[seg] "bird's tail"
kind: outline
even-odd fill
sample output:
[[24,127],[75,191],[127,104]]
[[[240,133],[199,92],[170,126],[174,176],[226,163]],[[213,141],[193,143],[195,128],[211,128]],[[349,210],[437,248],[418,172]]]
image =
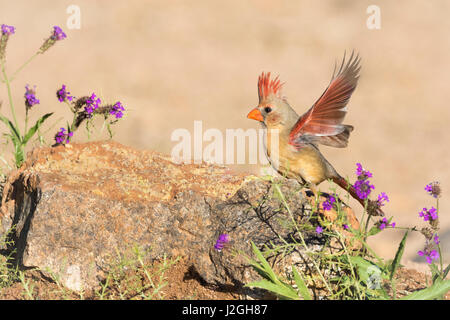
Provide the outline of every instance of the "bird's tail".
[[363,199],[359,198],[355,188],[354,188],[352,184],[348,183],[344,178],[339,175],[332,178],[333,182],[335,183],[345,190],[364,207],[365,205]]
[[[365,208],[365,201],[359,197],[357,193],[355,188],[349,182],[339,175],[332,177],[333,182],[335,183],[345,190]],[[375,215],[384,216],[384,213],[380,208],[376,201],[370,200],[368,200],[368,208],[367,208],[370,213],[368,214]]]

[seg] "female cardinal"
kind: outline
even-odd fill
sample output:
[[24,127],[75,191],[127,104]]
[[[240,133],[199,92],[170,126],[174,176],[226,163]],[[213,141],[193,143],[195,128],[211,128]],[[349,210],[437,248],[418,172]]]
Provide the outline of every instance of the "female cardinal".
[[[248,113],[247,117],[261,122],[265,129],[265,146],[268,159],[274,169],[286,177],[299,180],[302,184],[306,182],[310,184],[312,189],[325,180],[330,179],[347,191],[364,206],[364,201],[360,199],[354,187],[341,177],[319,150],[318,144],[341,148],[346,147],[353,126],[342,124],[347,111],[347,104],[357,84],[360,68],[359,64],[360,60],[359,56],[352,54],[347,63],[344,57],[338,71],[335,67],[330,84],[321,96],[312,106],[309,110],[300,117],[290,106],[285,98],[281,96],[281,84],[278,78],[270,80],[270,73],[262,73],[258,80],[259,105]],[[273,129],[278,131],[278,150],[272,150],[271,145]]]

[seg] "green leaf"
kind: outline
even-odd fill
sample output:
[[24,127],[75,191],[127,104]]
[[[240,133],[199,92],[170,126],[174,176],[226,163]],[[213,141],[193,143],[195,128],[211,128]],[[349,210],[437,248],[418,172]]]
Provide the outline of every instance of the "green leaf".
[[106,123],[106,126],[110,139],[112,139],[113,135],[112,129],[111,128],[110,123]]
[[304,300],[312,300],[312,298],[305,283],[303,279],[294,266],[292,266],[293,276],[299,291]]
[[22,143],[20,135],[18,131],[14,126],[12,122],[4,116],[0,115],[0,121],[4,122],[8,127],[11,133],[7,135],[10,139],[12,142],[14,146],[14,154],[16,167],[19,168],[22,163],[23,163],[24,159],[24,153],[22,145]]
[[23,147],[21,143],[11,136],[11,137],[13,140],[15,150],[14,154],[15,158],[15,163],[17,168],[19,168],[25,160]]
[[252,241],[251,243],[252,249],[256,257],[259,261],[248,258],[249,262],[259,275],[264,278],[259,281],[256,281],[246,285],[246,286],[250,287],[256,287],[268,290],[276,294],[282,298],[287,299],[299,299],[297,291],[289,285],[281,281],[275,273],[261,252]]
[[409,230],[407,230],[404,235],[400,243],[394,259],[391,264],[389,268],[390,272],[390,275],[389,279],[392,280],[398,267],[400,263],[400,261],[404,252],[405,245]]
[[445,279],[450,270],[450,264],[444,269],[443,274],[444,275],[442,275],[444,279]]
[[264,289],[274,293],[278,295],[282,298],[293,300],[297,300],[300,298],[299,297],[296,291],[292,288],[282,285],[274,283],[266,279],[261,279],[261,280],[253,282],[250,283],[245,286],[250,287],[255,287]]
[[21,139],[20,135],[12,122],[4,116],[0,115],[0,120],[6,124],[9,128],[11,133],[11,136],[10,137],[14,144],[15,144],[15,141],[21,143]]
[[433,263],[434,264],[429,264],[429,267],[431,271],[432,275],[432,282],[433,284],[438,281],[445,279],[441,277],[441,274],[437,266]]
[[24,137],[22,143],[25,146],[29,140],[29,139],[33,137],[36,132],[47,118],[48,118],[54,113],[47,113],[39,119],[38,119],[33,127],[31,127]]
[[251,242],[252,248],[253,251],[256,256],[260,262],[262,269],[265,273],[270,281],[275,282],[278,280],[276,275],[273,271],[269,264],[260,251],[253,242]]
[[414,292],[407,296],[401,298],[400,300],[428,300],[440,298],[444,295],[449,291],[450,291],[450,280],[446,280],[438,282],[437,282],[431,286],[422,290]]

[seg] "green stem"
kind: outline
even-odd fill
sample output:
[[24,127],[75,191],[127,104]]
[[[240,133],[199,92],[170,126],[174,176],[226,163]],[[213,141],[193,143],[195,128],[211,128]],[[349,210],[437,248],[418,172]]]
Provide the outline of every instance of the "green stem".
[[10,82],[6,73],[5,68],[4,62],[2,59],[1,63],[1,67],[4,79],[5,82],[7,87],[8,97],[12,115],[13,117],[15,128],[21,138],[20,128],[19,128],[17,120],[13,103],[12,95],[11,90]]
[[[440,264],[440,268],[441,276],[443,273],[443,261],[442,257],[441,248],[440,244],[436,245],[438,246],[439,256]],[[436,209],[438,217],[439,217],[439,198],[436,198]]]
[[391,281],[391,286],[393,294],[393,300],[396,300],[397,299],[396,280],[393,278]]
[[[363,216],[362,216],[361,220],[364,225],[363,229],[364,229],[363,237],[363,241],[366,242],[367,240],[367,234],[368,226],[370,219],[371,216],[370,215],[367,211],[368,201],[367,197],[364,202]],[[365,225],[363,219],[366,212],[367,212],[367,219],[365,223]],[[363,254],[366,254],[367,252],[365,247],[364,246]]]
[[12,82],[20,71],[28,65],[39,53],[39,51],[32,56],[20,67],[13,73],[11,77],[10,82]]
[[76,114],[74,111],[73,116],[74,114],[72,124],[71,123],[70,128],[67,129],[70,130],[70,132],[74,132],[77,129],[76,126],[77,112]]
[[364,230],[365,238],[364,240],[366,240],[367,236],[366,236],[367,234],[368,226],[370,219],[371,216],[370,215],[367,211],[368,201],[368,200],[366,197],[364,204],[365,202],[364,208],[364,212],[367,212],[368,215],[367,218],[366,222],[364,226]]
[[28,126],[28,113],[29,109],[28,106],[25,107],[26,111],[25,124],[25,128],[24,132],[25,136],[27,134]]
[[437,245],[438,247],[440,262],[440,271],[442,277],[443,274],[443,262],[442,257],[441,248],[440,244]]

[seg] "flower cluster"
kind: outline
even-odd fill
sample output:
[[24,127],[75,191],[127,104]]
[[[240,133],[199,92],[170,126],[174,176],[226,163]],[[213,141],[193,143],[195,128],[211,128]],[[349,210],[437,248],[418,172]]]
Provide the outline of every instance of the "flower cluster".
[[15,33],[15,27],[2,24],[1,27],[0,49],[0,59],[4,59],[6,50],[7,43],[10,35],[11,35]]
[[60,102],[68,101],[70,102],[72,101],[74,97],[69,94],[71,93],[66,90],[66,87],[63,83],[61,90],[60,88],[57,92],[57,97]]
[[357,171],[356,169],[357,180],[354,184],[353,186],[355,189],[357,194],[360,199],[364,199],[368,198],[371,192],[375,187],[370,183],[371,182],[367,179],[373,177],[372,173],[368,171],[363,169],[361,164],[357,162]]
[[360,180],[365,180],[374,176],[372,174],[370,171],[363,169],[362,165],[360,163],[356,163],[357,167],[356,174]]
[[[110,121],[110,124],[117,122],[117,120],[123,117],[125,109],[121,102],[119,101],[114,104],[105,105],[101,105],[102,101],[94,92],[89,96],[85,96],[77,98],[71,95],[64,83],[61,88],[56,91],[56,97],[61,102],[67,102],[71,108],[71,110],[74,114],[74,121],[69,127],[71,131],[68,137],[71,137],[73,134],[86,119],[92,119],[94,115],[105,115],[105,120],[110,116],[114,116],[116,121]],[[55,137],[56,145],[60,144],[68,139],[65,138],[65,132],[58,132]]]
[[435,250],[425,249],[422,251],[418,251],[418,255],[421,256],[425,256],[427,261],[427,263],[431,264],[432,262],[432,260],[438,260],[439,258],[439,253]]
[[383,206],[386,204],[383,202],[389,202],[389,199],[386,193],[384,192],[382,192],[379,196],[378,194],[378,199],[377,201],[379,206]]
[[440,244],[439,236],[436,234],[435,233],[433,240],[437,246],[438,245]]
[[94,111],[95,110],[98,108],[101,102],[101,99],[97,97],[95,93],[92,93],[92,94],[86,101],[85,111],[90,117]]
[[52,39],[56,41],[62,40],[66,38],[67,37],[65,33],[63,31],[59,26],[54,26],[53,34],[51,36]]
[[[419,213],[419,217],[423,218],[424,221],[429,223],[430,227],[423,227],[420,232],[425,236],[426,242],[425,249],[421,251],[418,251],[418,255],[426,257],[427,263],[432,264],[433,260],[439,260],[439,255],[438,251],[434,249],[437,246],[439,249],[440,242],[438,234],[439,228],[438,210],[435,207],[431,206],[431,209],[423,208]],[[441,190],[439,182],[435,181],[426,185],[424,189],[432,196],[438,200],[441,194]]]
[[44,42],[41,46],[39,50],[39,53],[43,53],[49,49],[51,47],[58,41],[65,39],[67,37],[66,35],[59,26],[54,26],[53,29],[52,33]]
[[422,211],[419,212],[419,216],[423,218],[425,222],[426,221],[437,220],[438,218],[437,212],[436,208],[432,207],[430,208],[432,209],[423,208]]
[[10,26],[3,24],[1,26],[1,31],[2,35],[6,35],[8,36],[15,33],[15,28],[14,26]]
[[378,196],[378,200],[370,200],[369,196],[375,187],[368,179],[373,177],[373,174],[369,171],[364,169],[360,163],[356,163],[357,168],[356,170],[357,180],[353,185],[354,191],[359,199],[364,200],[367,206],[367,211],[369,215],[374,216],[384,216],[382,209],[380,208],[386,204],[384,203],[389,201],[387,194],[383,192]]
[[24,97],[25,97],[25,105],[29,108],[33,107],[32,106],[40,103],[40,100],[36,98],[36,92],[35,90],[36,86],[33,87],[33,89],[29,88],[29,86],[27,85],[25,86],[26,90]]
[[57,144],[68,143],[70,142],[70,138],[73,136],[73,132],[66,132],[66,129],[64,128],[60,128],[60,129],[55,136],[55,140]]
[[396,223],[394,222],[390,224],[386,217],[384,217],[379,223],[379,229],[382,230],[386,228],[386,227],[390,227],[395,228]]
[[323,228],[319,226],[317,226],[316,231],[317,234],[321,234],[323,232]]
[[230,238],[228,234],[220,234],[217,240],[215,245],[214,246],[215,249],[220,252],[229,242],[230,240]]
[[442,189],[441,191],[440,183],[436,181],[430,183],[425,186],[425,190],[431,195],[435,198],[436,198],[440,197],[441,193]]
[[325,200],[322,204],[324,210],[331,210],[333,207],[333,205],[336,201],[335,197],[331,195],[329,195],[326,201]]
[[370,184],[370,181],[366,180],[357,180],[354,185],[354,187],[356,190],[357,194],[360,199],[364,199],[368,198],[372,190],[375,188],[374,185]]
[[125,110],[121,102],[116,102],[112,107],[109,113],[112,115],[113,115],[118,119],[122,118],[123,114],[123,110],[124,112]]

